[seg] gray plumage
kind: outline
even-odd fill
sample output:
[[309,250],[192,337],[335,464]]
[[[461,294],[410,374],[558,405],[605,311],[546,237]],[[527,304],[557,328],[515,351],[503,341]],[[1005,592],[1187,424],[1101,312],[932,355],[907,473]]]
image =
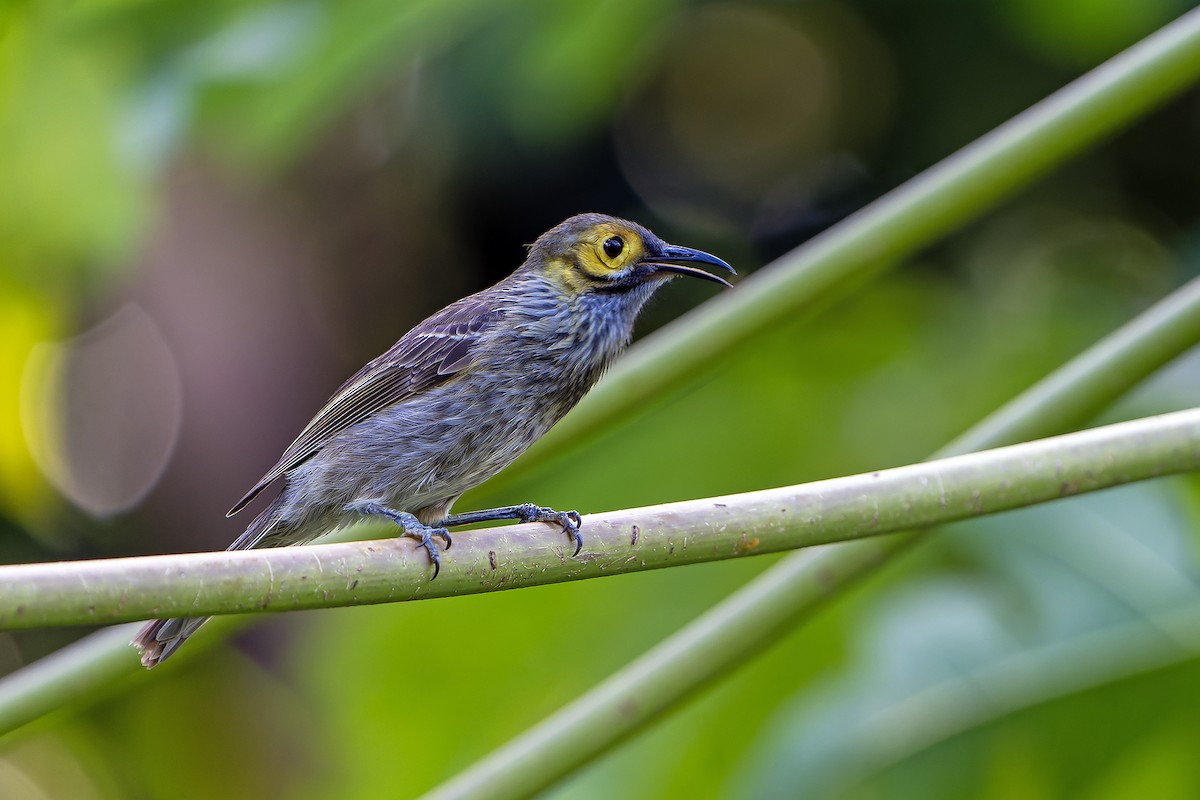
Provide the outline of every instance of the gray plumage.
[[[572,217],[539,238],[521,267],[494,286],[449,305],[409,331],[394,346],[350,378],[285,451],[279,461],[229,513],[237,513],[273,482],[283,479],[283,490],[228,549],[297,545],[381,511],[409,512],[424,526],[455,524],[448,514],[457,497],[504,469],[572,408],[629,342],[637,315],[655,290],[674,274],[691,274],[725,283],[711,274],[663,261],[699,261],[729,267],[708,254],[668,245],[641,226],[595,213]],[[150,622],[134,640],[148,668],[170,655],[205,621],[201,617]],[[437,557],[426,527],[423,541],[436,563]],[[609,260],[616,238],[624,254]],[[556,519],[566,516],[542,508]]]

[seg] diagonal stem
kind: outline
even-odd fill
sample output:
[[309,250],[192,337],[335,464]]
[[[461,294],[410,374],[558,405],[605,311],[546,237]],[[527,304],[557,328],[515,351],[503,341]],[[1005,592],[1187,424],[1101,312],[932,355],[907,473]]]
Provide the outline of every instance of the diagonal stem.
[[[433,791],[430,798],[504,798],[533,795],[628,738],[695,694],[700,688],[732,673],[851,585],[920,541],[924,533],[909,532],[791,554],[746,586],[592,690]],[[1024,437],[1042,435],[1088,418],[1200,340],[1200,279],[1195,279],[1080,355],[971,429],[936,454],[943,457],[1006,444]]]
[[910,255],[973,220],[1037,178],[1192,85],[1200,74],[1200,12],[1197,8],[862,209],[705,304],[637,343],[565,419],[490,485],[495,489],[557,467],[558,460],[594,437],[613,428],[669,390],[698,379],[759,334],[773,330],[823,294]]
[[[673,636],[566,707],[514,739],[430,793],[435,798],[521,797],[541,791],[631,736],[715,680],[730,673],[829,600],[918,541],[921,535],[911,533],[792,554]],[[797,298],[825,286],[825,274],[863,268],[863,247],[896,257],[937,236],[996,201],[1037,174],[1195,81],[1200,74],[1200,11],[1192,11],[866,209],[794,254],[816,277],[774,275],[776,295]],[[1197,340],[1195,281],[1174,301],[1168,299],[1038,384],[941,451],[945,455],[1009,443],[1031,435],[1046,435],[1083,422]],[[680,380],[679,374],[719,355],[721,348],[704,336],[694,358],[676,360],[673,376],[657,377],[652,367],[666,370],[694,327],[714,326],[726,341],[736,340],[751,323],[731,312],[732,292],[716,310],[675,324],[629,359],[619,376],[630,394],[618,393],[618,381],[576,417],[563,435],[603,425],[610,415],[644,399],[635,388],[640,380],[659,390]],[[959,219],[945,202],[953,198],[970,209]],[[1007,165],[1021,176],[1013,181],[992,171]],[[770,303],[754,310],[775,322]],[[918,216],[927,209],[935,221],[927,224]],[[911,235],[896,225],[902,221],[914,227]],[[1142,103],[1169,82],[1171,88]],[[838,241],[856,233],[863,241]]]

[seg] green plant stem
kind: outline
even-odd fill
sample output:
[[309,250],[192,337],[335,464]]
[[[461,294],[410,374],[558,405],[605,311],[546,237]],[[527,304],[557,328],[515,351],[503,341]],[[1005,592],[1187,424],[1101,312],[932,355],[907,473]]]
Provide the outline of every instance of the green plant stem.
[[[920,534],[903,534],[792,554],[609,679],[432,791],[429,798],[515,798],[535,794],[609,750],[714,680],[732,673],[833,597],[919,541]],[[996,200],[1015,186],[997,174],[1004,191],[988,194],[984,187],[959,186],[953,176],[969,169],[980,157],[992,164],[1022,155],[1026,180],[1049,164],[1042,157],[1052,151],[1059,159],[1145,110],[1137,94],[1170,83],[1171,89],[1153,98],[1156,102],[1200,78],[1200,9],[1187,14],[943,163],[913,193],[912,204],[935,190],[929,213],[947,224],[946,195],[961,187],[964,201]],[[1033,435],[1045,435],[1084,421],[1195,342],[1195,282],[1051,375],[942,450],[941,455],[1009,443]],[[708,335],[738,338],[721,325],[728,314],[685,321],[640,352],[619,378],[630,380],[653,361],[698,364],[683,337],[684,326],[708,327]],[[902,215],[902,209],[880,213],[877,206],[906,191],[902,188],[859,214],[881,213],[884,219]],[[573,425],[601,425],[602,411],[587,410],[588,418]],[[846,261],[871,242],[850,242],[846,246]],[[823,237],[865,234],[851,218],[850,230]],[[709,343],[702,359],[715,359],[719,350]],[[1074,398],[1066,410],[1055,407],[1062,398]],[[783,278],[775,278],[779,295],[786,292]],[[819,256],[826,245],[819,240],[812,245]],[[1066,140],[1064,130],[1047,131],[1058,126],[1075,131]],[[818,265],[829,261],[808,255]],[[910,222],[926,229],[918,217]]]
[[1200,412],[1198,408],[1008,447],[882,471],[781,488],[597,515],[585,519],[589,548],[577,558],[565,557],[566,541],[551,525],[506,526],[461,537],[459,545],[444,555],[440,577],[433,582],[426,554],[403,538],[290,548],[0,566],[0,629],[132,621],[154,616],[200,616],[257,611],[280,611],[382,603],[494,591],[781,551],[849,540],[994,513],[1141,480],[1200,468]]
[[[706,684],[728,675],[847,587],[919,541],[920,533],[899,534],[790,555],[726,600],[574,702],[505,745],[431,793],[432,798],[500,798],[525,796],[540,791],[646,726]],[[1087,350],[969,430],[936,455],[946,457],[1049,433],[1083,422],[1200,340],[1200,280],[1196,278]]]
[[[731,674],[857,580],[878,569],[921,539],[922,533],[905,532],[883,537],[793,553],[671,637],[569,705],[506,744],[430,793],[429,799],[526,797],[546,788],[656,720],[708,684]],[[944,457],[984,447],[998,447],[1021,437],[1051,433],[1056,427],[1076,424],[1111,402],[1200,340],[1200,282],[1197,278],[1032,387],[939,452]],[[1079,417],[1066,417],[1061,407],[1066,397],[1070,407]]]
[[[0,683],[0,732],[9,732],[70,704],[96,698],[122,679],[135,672],[136,662],[131,662],[129,643],[139,628],[136,624],[111,627],[83,638],[30,665],[5,676]],[[87,664],[87,670],[81,673],[80,664]]]
[[1038,177],[1193,84],[1200,75],[1200,9],[1187,14],[809,241],[703,305],[636,344],[614,367],[610,374],[561,423],[491,484],[498,487],[557,466],[557,461],[591,438],[618,425],[672,388],[694,381],[754,337],[774,329],[822,294],[910,255],[974,219]]

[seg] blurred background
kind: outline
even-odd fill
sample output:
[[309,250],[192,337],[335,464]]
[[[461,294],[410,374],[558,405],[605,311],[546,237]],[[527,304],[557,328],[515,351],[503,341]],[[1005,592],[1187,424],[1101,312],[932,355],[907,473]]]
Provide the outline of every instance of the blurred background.
[[[587,3],[358,0],[15,2],[0,3],[0,560],[14,562],[224,548],[243,528],[223,513],[269,466],[340,381],[430,312],[509,273],[538,234],[572,213],[595,210],[637,219],[670,241],[719,253],[745,276],[1190,8],[1181,0],[699,2],[627,0]],[[1197,796],[1198,646],[1173,626],[1200,613],[1195,567],[1196,485],[1175,480],[961,526],[852,594],[719,687],[550,793],[562,797],[1052,797]],[[1191,92],[901,268],[811,308],[546,474],[530,471],[469,494],[457,510],[528,501],[588,512],[794,483],[918,460],[1061,362],[1200,271],[1200,95]],[[127,682],[105,699],[0,742],[0,796],[7,798],[402,798],[432,787],[575,697],[768,566],[765,557],[486,596],[267,617],[239,636]],[[1172,368],[1111,412],[1113,419],[1196,404],[1196,360]],[[10,672],[86,632],[57,630],[0,635],[0,673]],[[712,287],[675,282],[643,319],[642,335],[704,302]]]

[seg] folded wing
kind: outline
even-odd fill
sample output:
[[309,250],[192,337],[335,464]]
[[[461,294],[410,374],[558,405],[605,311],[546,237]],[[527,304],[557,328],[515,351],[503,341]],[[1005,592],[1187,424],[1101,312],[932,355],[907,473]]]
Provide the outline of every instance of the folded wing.
[[448,380],[471,363],[474,351],[486,333],[503,315],[503,311],[475,295],[454,303],[408,332],[389,350],[366,365],[345,382],[284,452],[278,462],[226,515],[232,516],[240,511],[270,484],[314,455],[337,435],[388,406],[419,394]]

